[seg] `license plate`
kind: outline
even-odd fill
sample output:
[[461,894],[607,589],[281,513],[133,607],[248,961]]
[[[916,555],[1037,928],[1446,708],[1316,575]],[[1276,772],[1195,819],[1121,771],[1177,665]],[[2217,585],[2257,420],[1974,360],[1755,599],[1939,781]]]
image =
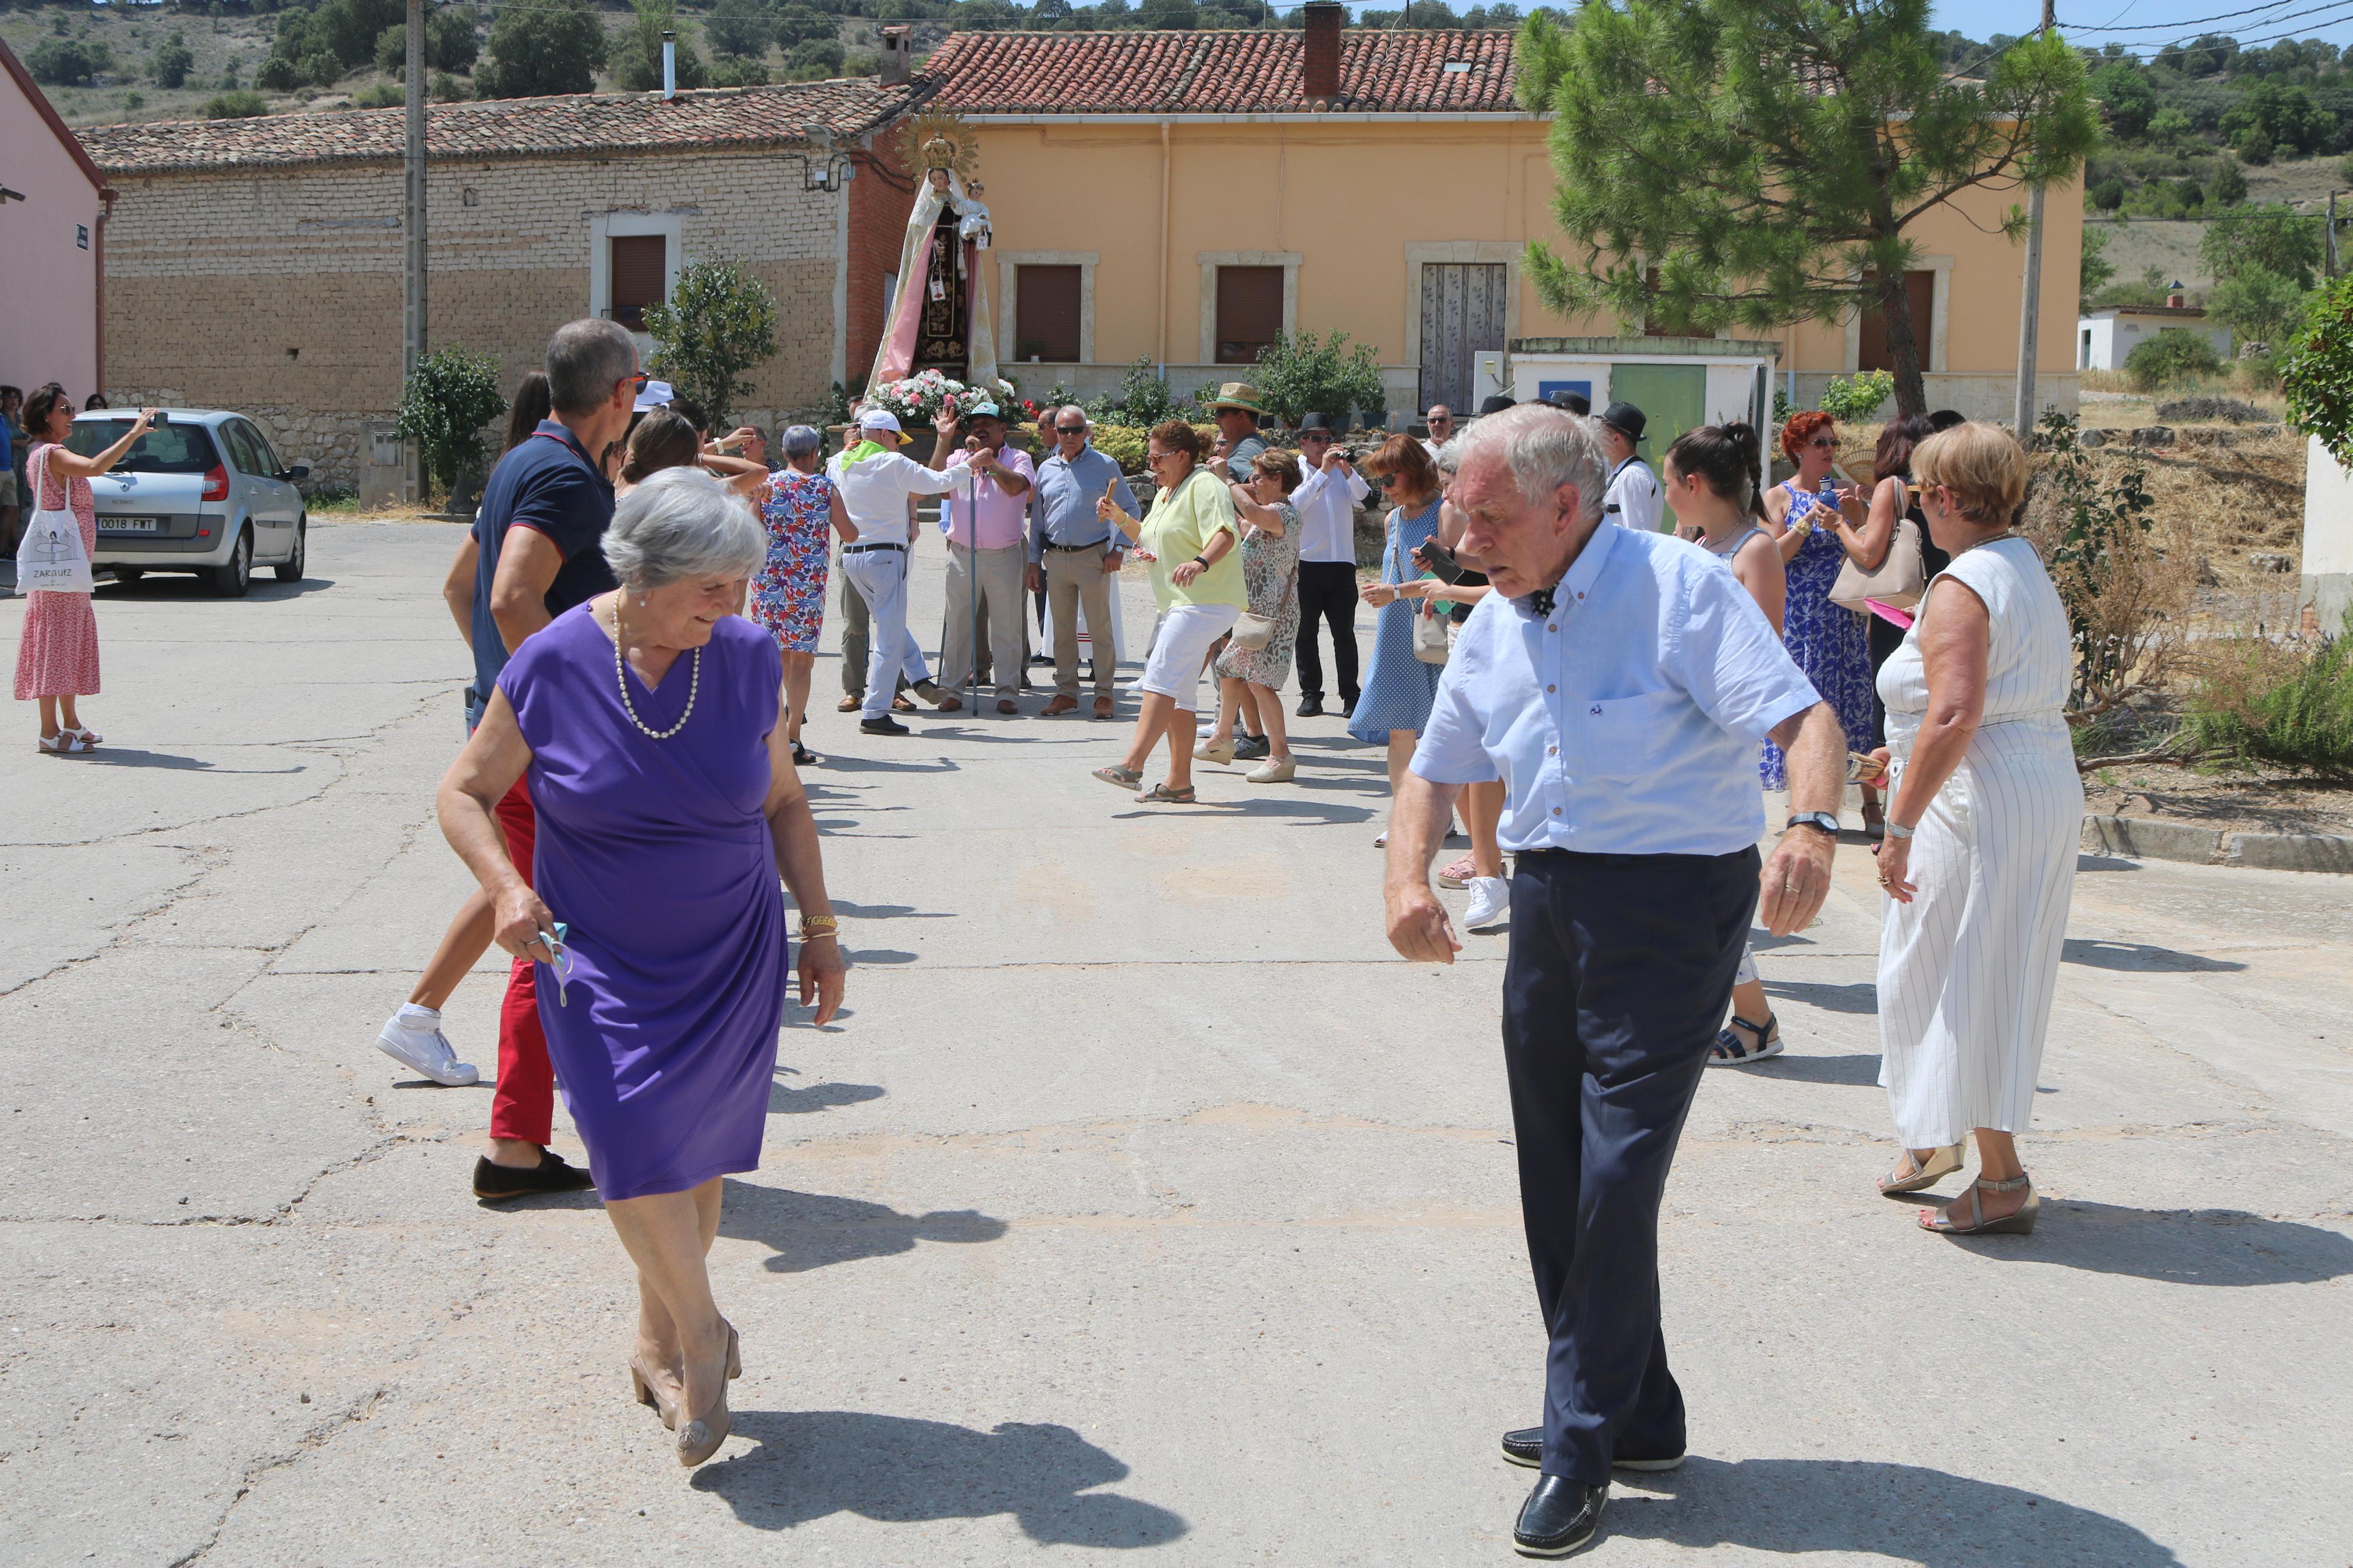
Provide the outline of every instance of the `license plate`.
[[164,520],[156,517],[101,516],[99,520],[99,531],[102,533],[154,533],[162,531],[164,526]]

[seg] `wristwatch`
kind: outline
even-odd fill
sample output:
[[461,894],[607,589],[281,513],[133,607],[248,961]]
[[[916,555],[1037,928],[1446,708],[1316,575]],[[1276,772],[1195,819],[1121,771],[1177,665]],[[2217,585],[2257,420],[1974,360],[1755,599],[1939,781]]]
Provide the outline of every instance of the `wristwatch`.
[[1784,832],[1800,826],[1810,826],[1824,832],[1835,838],[1839,831],[1839,820],[1835,815],[1820,812],[1793,813],[1786,821]]

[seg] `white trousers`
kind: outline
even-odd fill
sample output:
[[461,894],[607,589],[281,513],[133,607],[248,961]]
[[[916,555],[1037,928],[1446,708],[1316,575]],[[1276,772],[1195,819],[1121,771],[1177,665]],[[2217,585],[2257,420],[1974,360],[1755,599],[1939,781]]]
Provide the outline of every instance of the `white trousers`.
[[1232,605],[1178,605],[1165,614],[1137,689],[1170,697],[1180,710],[1197,710],[1198,680],[1213,643],[1234,626],[1240,609]]
[[919,644],[906,626],[907,594],[907,555],[904,550],[862,550],[851,545],[844,550],[840,567],[868,605],[870,624],[868,668],[862,713],[868,719],[888,717],[902,672],[912,685],[926,683],[931,677]]

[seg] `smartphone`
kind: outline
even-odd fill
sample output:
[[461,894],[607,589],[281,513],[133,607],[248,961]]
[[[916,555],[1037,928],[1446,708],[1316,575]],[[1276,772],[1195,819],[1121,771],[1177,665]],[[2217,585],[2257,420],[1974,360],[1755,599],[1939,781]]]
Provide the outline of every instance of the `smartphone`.
[[162,427],[166,426],[170,423],[168,410],[158,409],[150,424],[151,428]]

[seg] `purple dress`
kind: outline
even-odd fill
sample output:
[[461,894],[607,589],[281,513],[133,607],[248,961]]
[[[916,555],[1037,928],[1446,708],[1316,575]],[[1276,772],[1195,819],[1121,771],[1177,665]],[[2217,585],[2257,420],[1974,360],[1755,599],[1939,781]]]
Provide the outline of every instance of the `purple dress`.
[[[534,754],[527,774],[537,826],[533,885],[557,921],[566,922],[574,967],[561,988],[545,964],[538,971],[539,1009],[552,1061],[605,1201],[689,1190],[717,1175],[757,1168],[789,973],[783,900],[764,806],[772,779],[766,741],[778,721],[781,658],[772,637],[740,616],[721,618],[702,655],[700,691],[685,726],[666,741],[642,733],[621,705],[611,639],[585,604],[562,614],[522,647],[498,680]],[[655,691],[628,671],[631,701],[646,725],[666,731],[685,710],[695,662],[691,652],[679,656]]]

